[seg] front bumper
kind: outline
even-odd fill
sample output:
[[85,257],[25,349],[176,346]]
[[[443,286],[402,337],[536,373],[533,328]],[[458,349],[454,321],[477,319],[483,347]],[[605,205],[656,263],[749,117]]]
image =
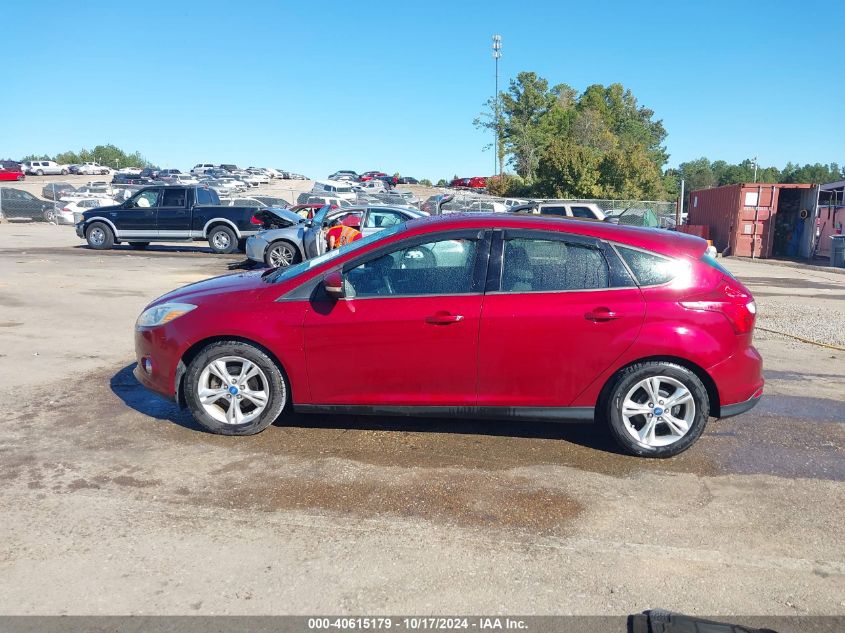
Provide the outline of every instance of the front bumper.
[[[162,327],[135,329],[135,348],[137,364],[133,372],[137,380],[145,387],[170,399],[176,399],[176,387],[177,369],[181,359],[181,354],[173,340],[168,339],[163,326]],[[149,372],[145,367],[149,366]]]
[[75,229],[77,236],[84,239],[85,235],[84,234],[84,222],[80,222],[76,224]]
[[265,256],[266,250],[269,244],[264,238],[259,235],[248,237],[245,249],[246,255],[249,259],[263,264],[265,260]]

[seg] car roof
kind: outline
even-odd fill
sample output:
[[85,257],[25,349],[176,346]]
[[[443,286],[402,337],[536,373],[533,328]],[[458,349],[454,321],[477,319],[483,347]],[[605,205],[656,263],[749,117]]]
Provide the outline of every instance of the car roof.
[[470,229],[529,229],[564,233],[616,242],[668,255],[683,255],[697,257],[705,250],[708,242],[698,237],[663,229],[622,226],[604,222],[540,215],[527,215],[504,213],[469,212],[471,213],[453,213],[446,215],[423,216],[409,221],[406,226],[409,232],[424,233],[431,231]]

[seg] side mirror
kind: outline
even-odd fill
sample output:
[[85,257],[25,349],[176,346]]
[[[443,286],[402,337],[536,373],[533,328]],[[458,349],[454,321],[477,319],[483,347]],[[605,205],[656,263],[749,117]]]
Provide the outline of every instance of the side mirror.
[[343,278],[341,271],[334,271],[327,274],[324,279],[323,282],[326,293],[331,297],[335,299],[340,299],[345,297]]

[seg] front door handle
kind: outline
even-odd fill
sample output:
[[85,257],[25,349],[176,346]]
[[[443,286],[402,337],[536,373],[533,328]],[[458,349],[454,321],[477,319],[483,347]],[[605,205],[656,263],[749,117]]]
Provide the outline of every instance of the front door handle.
[[442,311],[426,317],[425,322],[434,325],[447,325],[459,322],[464,319],[463,315],[454,315],[444,311]]
[[621,315],[604,307],[596,308],[592,311],[585,314],[584,318],[591,321],[597,322],[601,322],[613,320],[620,318]]

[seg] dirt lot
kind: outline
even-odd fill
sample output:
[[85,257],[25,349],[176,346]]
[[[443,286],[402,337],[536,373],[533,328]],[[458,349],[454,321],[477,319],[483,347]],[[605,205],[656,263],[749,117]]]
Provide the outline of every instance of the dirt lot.
[[[172,404],[142,390],[132,376],[134,319],[147,302],[173,287],[221,273],[240,256],[213,256],[198,246],[160,246],[143,253],[122,249],[97,253],[84,248],[71,227],[0,223],[0,383],[9,395],[4,400],[5,431],[0,440],[0,614],[163,614],[412,613],[627,614],[658,607],[700,614],[845,614],[845,374],[845,353],[760,331],[756,339],[766,362],[767,396],[752,413],[712,423],[694,449],[672,460],[650,461],[622,456],[589,425],[511,424],[463,421],[297,416],[252,438],[224,438],[203,433]],[[842,333],[845,275],[728,260],[758,295],[762,327],[826,341]]]

